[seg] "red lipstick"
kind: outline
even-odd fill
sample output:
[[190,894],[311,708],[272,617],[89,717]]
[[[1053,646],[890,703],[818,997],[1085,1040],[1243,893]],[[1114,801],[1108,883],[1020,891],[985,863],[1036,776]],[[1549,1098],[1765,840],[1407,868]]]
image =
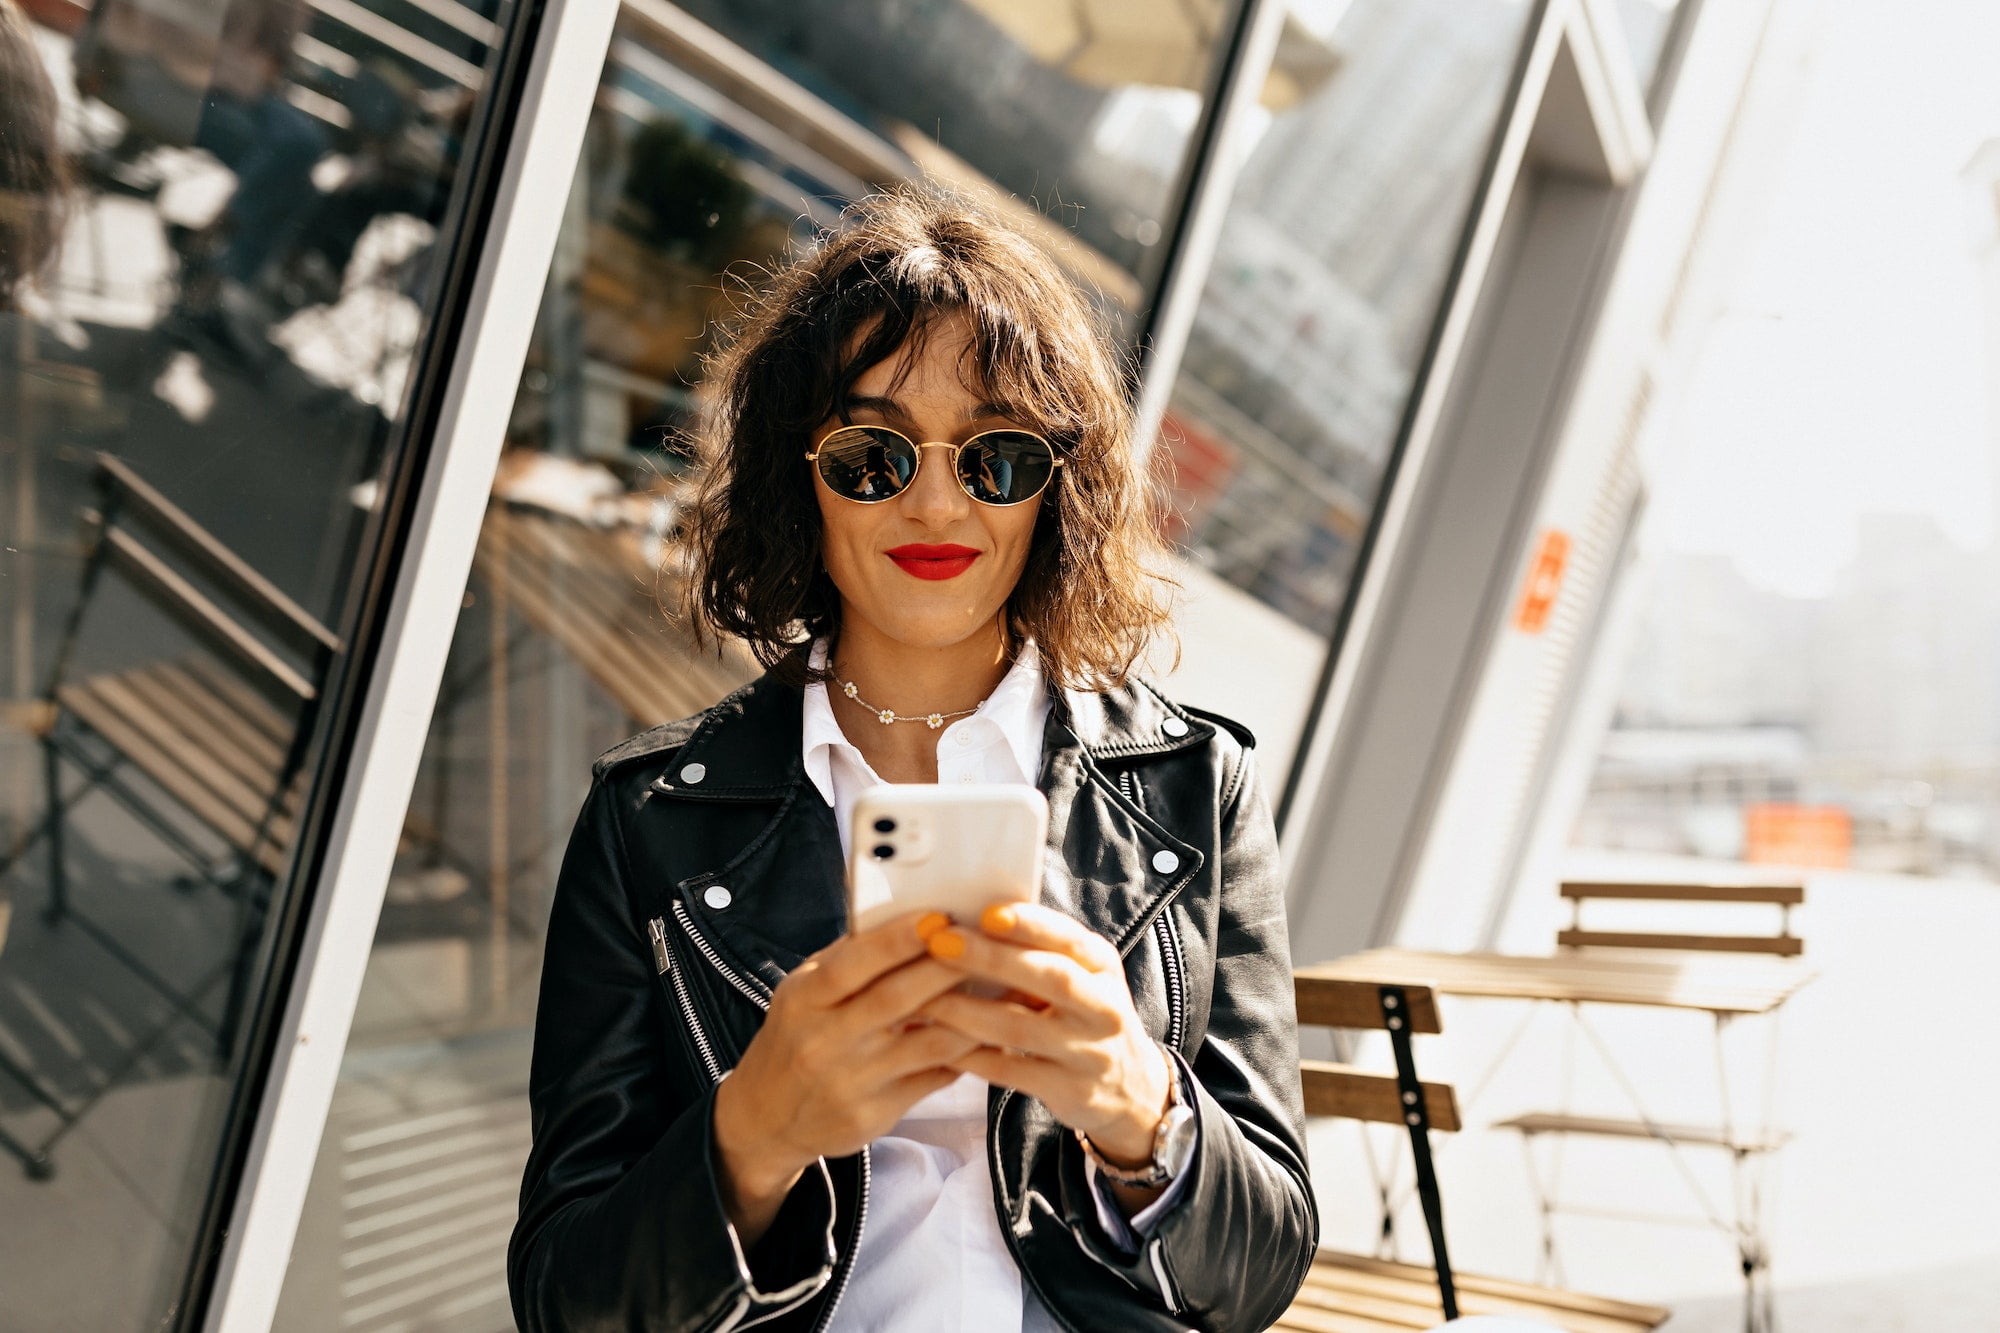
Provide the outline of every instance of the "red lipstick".
[[970,567],[980,554],[977,549],[955,544],[927,544],[913,543],[890,549],[884,553],[905,572],[917,578],[928,580],[943,580],[956,577]]

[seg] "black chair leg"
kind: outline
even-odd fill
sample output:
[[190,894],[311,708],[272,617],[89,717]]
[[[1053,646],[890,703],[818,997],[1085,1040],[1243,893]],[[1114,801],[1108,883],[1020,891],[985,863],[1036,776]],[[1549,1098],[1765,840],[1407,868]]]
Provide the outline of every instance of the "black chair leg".
[[68,910],[63,821],[65,811],[61,797],[59,757],[55,745],[45,740],[43,747],[45,783],[47,790],[45,836],[48,846],[49,901],[44,914],[51,924],[61,922]]
[[1446,1245],[1441,1198],[1429,1139],[1430,1121],[1421,1083],[1416,1070],[1408,1018],[1407,994],[1402,986],[1385,984],[1378,988],[1381,1010],[1394,1055],[1401,1098],[1413,1156],[1418,1193],[1431,1243],[1442,1311],[1447,1321],[1459,1318],[1456,1285]]

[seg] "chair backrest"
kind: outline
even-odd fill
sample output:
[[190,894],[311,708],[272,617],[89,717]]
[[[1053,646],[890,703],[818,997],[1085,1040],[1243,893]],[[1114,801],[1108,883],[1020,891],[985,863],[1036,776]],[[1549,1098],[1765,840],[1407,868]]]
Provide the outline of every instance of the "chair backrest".
[[[1411,1034],[1436,1034],[1442,1030],[1433,992],[1424,986],[1402,987],[1385,1009],[1382,987],[1362,981],[1316,978],[1303,975],[1295,977],[1295,998],[1300,1025],[1347,1029],[1388,1031],[1387,1020],[1398,1016]],[[1407,1121],[1398,1077],[1365,1071],[1348,1064],[1315,1060],[1301,1060],[1301,1082],[1307,1114],[1402,1125]],[[1424,1083],[1423,1087],[1430,1128],[1453,1133],[1462,1127],[1454,1092],[1448,1084]]]
[[97,461],[98,508],[85,511],[86,524],[95,531],[83,589],[60,651],[50,694],[61,673],[92,586],[101,569],[114,572],[162,612],[213,651],[262,694],[284,708],[314,705],[326,664],[340,643],[334,634],[119,459],[100,454]]
[[[1792,958],[1802,953],[1804,941],[1791,933],[1790,910],[1804,902],[1805,886],[1797,880],[1778,882],[1566,881],[1560,885],[1560,896],[1572,904],[1571,924],[1557,933],[1557,945],[1566,948],[1605,948],[1764,953]],[[1614,900],[1693,904],[1731,904],[1778,907],[1778,928],[1771,934],[1729,934],[1589,929],[1581,923],[1584,902]]]
[[[1458,1318],[1455,1287],[1445,1239],[1441,1200],[1429,1139],[1430,1130],[1457,1131],[1462,1125],[1455,1093],[1450,1085],[1420,1081],[1415,1067],[1412,1034],[1440,1034],[1442,1026],[1433,990],[1427,986],[1378,983],[1312,975],[1309,969],[1295,974],[1295,1003],[1301,1025],[1386,1032],[1397,1065],[1395,1075],[1372,1073],[1349,1065],[1313,1060],[1301,1060],[1301,1087],[1306,1113],[1404,1126],[1410,1139],[1419,1197],[1431,1243],[1442,1308],[1447,1319]],[[1385,1200],[1383,1235],[1388,1240],[1393,1220]]]

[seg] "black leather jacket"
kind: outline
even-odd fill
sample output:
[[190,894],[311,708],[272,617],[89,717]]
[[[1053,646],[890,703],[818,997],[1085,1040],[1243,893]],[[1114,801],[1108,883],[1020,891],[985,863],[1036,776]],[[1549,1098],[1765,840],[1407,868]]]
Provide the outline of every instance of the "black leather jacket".
[[[837,1310],[868,1210],[868,1154],[824,1162],[795,1186],[766,1236],[747,1254],[724,1216],[709,1143],[713,1089],[753,1036],[785,971],[842,933],[846,908],[834,815],[802,769],[800,691],[764,677],[703,714],[637,736],[603,755],[562,865],[547,941],[532,1068],[533,1144],[508,1262],[513,1306],[522,1330],[821,1330]],[[1283,1312],[1306,1276],[1318,1225],[1307,1177],[1288,948],[1274,832],[1246,731],[1231,722],[1172,704],[1137,682],[1110,693],[1059,693],[1050,711],[1038,784],[1050,800],[1051,828],[1043,897],[1117,943],[1145,1027],[1179,1059],[1200,1114],[1200,1146],[1185,1193],[1133,1256],[1100,1232],[1077,1140],[1032,1098],[997,1088],[989,1098],[987,1142],[1001,1227],[1018,1265],[1067,1330],[1263,1329]]]

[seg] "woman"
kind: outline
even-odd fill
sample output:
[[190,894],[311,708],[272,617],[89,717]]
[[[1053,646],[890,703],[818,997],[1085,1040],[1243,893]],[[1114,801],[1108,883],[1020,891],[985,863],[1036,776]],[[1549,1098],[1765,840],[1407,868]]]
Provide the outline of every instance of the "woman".
[[[774,283],[716,369],[705,478],[689,522],[696,623],[746,640],[770,671],[707,713],[639,735],[601,757],[559,880],[548,940],[532,1078],[535,1140],[509,1260],[514,1307],[523,1329],[1255,1329],[1274,1321],[1302,1283],[1317,1232],[1303,1143],[1294,1019],[1275,837],[1243,728],[1169,702],[1129,672],[1165,615],[1149,565],[1158,555],[1118,364],[1083,298],[1042,252],[965,204],[909,191],[870,200]],[[989,911],[978,923],[907,917],[845,936],[844,821],[859,791],[878,782],[1032,781],[1049,797],[1051,824],[1041,904]]]

